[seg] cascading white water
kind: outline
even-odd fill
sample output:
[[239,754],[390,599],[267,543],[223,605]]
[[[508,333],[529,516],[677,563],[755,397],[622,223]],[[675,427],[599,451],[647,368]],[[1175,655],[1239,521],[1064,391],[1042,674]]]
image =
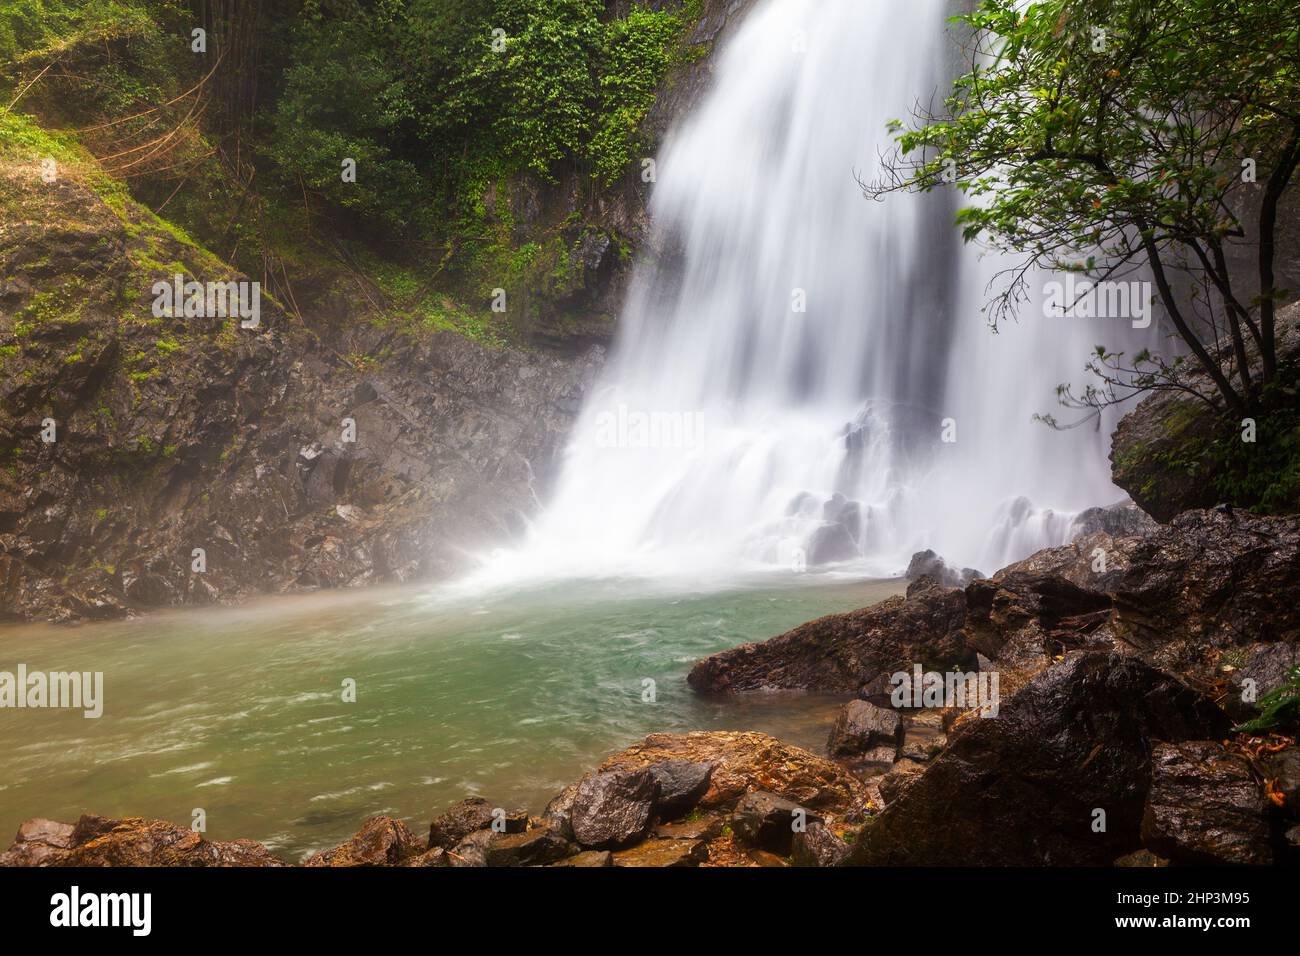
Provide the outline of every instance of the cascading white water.
[[1054,432],[1030,418],[1055,407],[1054,386],[1077,375],[1096,331],[1064,319],[1029,318],[993,334],[980,313],[990,272],[952,227],[955,195],[896,195],[879,204],[864,199],[855,177],[872,178],[889,143],[885,122],[946,91],[950,37],[945,34],[948,0],[762,0],[718,58],[712,90],[661,151],[651,207],[656,239],[639,262],[613,352],[577,423],[554,494],[521,549],[495,555],[491,568],[500,575],[726,573],[758,565],[850,563],[868,573],[895,574],[922,547],[986,572],[1064,538],[1075,510],[1121,497],[1109,482],[1104,428]]

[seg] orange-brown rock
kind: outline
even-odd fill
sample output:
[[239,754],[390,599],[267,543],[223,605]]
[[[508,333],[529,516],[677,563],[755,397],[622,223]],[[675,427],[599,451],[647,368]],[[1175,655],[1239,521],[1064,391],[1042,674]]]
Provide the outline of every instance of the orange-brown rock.
[[335,848],[314,854],[303,863],[307,866],[349,867],[362,866],[388,866],[399,865],[425,852],[424,843],[415,837],[405,823],[388,816],[376,816],[366,821],[361,830],[347,842]]
[[26,821],[20,827],[14,844],[0,856],[0,866],[135,866],[139,867],[218,866],[277,867],[287,865],[274,856],[261,844],[250,840],[212,841],[197,832],[170,822],[133,817],[117,819],[85,814],[75,825],[39,819]]
[[712,731],[681,734],[651,734],[643,741],[607,758],[600,770],[633,769],[668,760],[687,760],[713,764],[709,788],[698,805],[705,809],[734,803],[749,790],[770,791],[811,809],[825,810],[841,814],[863,810],[868,802],[866,790],[860,781],[841,767],[828,760],[759,732]]

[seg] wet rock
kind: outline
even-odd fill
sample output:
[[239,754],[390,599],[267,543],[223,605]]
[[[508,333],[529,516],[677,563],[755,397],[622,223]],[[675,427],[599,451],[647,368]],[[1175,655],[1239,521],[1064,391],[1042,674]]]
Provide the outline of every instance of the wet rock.
[[485,864],[490,867],[535,866],[551,864],[577,851],[573,844],[565,840],[549,827],[538,827],[524,832],[502,835],[485,846]]
[[667,760],[649,764],[648,769],[658,786],[658,796],[655,803],[655,811],[662,820],[670,820],[684,815],[692,810],[708,790],[713,766],[709,763],[683,760]]
[[681,821],[657,824],[652,831],[655,837],[667,839],[697,839],[708,840],[718,835],[726,822],[726,817],[716,812]]
[[1141,849],[1117,858],[1113,865],[1122,868],[1154,868],[1165,867],[1169,866],[1169,861],[1158,856],[1146,849]]
[[915,553],[910,560],[904,576],[908,582],[913,582],[927,576],[942,588],[963,588],[972,581],[985,577],[978,571],[971,568],[960,569],[950,565],[934,551],[926,549]]
[[305,866],[349,867],[362,866],[394,866],[423,853],[425,849],[404,822],[387,816],[376,816],[366,821],[361,830],[347,842],[333,849],[314,854],[304,861]]
[[863,700],[852,700],[842,708],[830,733],[826,750],[832,758],[849,759],[853,758],[879,760],[892,764],[896,758],[903,738],[903,720],[896,711],[878,706]]
[[836,866],[846,858],[850,847],[822,823],[811,823],[804,832],[794,833],[792,840],[790,860],[795,867],[825,867]]
[[648,839],[630,848],[613,852],[613,865],[621,867],[694,867],[708,861],[708,848],[703,840],[666,839]]
[[966,596],[962,591],[934,589],[911,598],[893,597],[864,609],[819,618],[764,642],[747,644],[699,660],[689,672],[688,683],[702,694],[781,689],[856,694],[862,686],[880,675],[910,669],[915,662],[975,666],[975,651],[962,631],[966,616]]
[[850,560],[859,556],[860,552],[852,531],[840,522],[824,523],[814,531],[807,543],[807,561],[809,566],[820,566]]
[[1263,796],[1244,759],[1227,753],[1216,741],[1190,741],[1175,744],[1157,743],[1152,750],[1152,780],[1142,821],[1142,839],[1146,847],[1160,856],[1181,864],[1265,864],[1273,862]]
[[1077,515],[1068,532],[1069,541],[1103,532],[1113,538],[1147,534],[1156,529],[1158,523],[1132,501],[1127,499],[1109,506],[1088,508]]
[[446,850],[440,847],[427,850],[416,856],[406,860],[402,865],[406,867],[441,867],[450,865]]
[[775,853],[758,848],[750,848],[745,851],[745,857],[755,866],[765,868],[785,868],[790,865],[787,859]]
[[[230,321],[164,316],[147,324],[121,321],[139,306],[148,309],[146,262],[175,264],[199,281],[245,281],[235,269],[180,238],[132,201],[112,209],[73,165],[51,190],[20,163],[0,169],[8,228],[0,238],[5,320],[24,312],[40,293],[75,289],[79,308],[50,316],[19,338],[0,378],[0,431],[14,447],[28,447],[48,410],[58,410],[58,446],[8,461],[0,489],[0,528],[7,537],[0,574],[0,617],[65,621],[116,618],[159,606],[235,603],[260,594],[446,576],[464,565],[463,546],[504,539],[508,515],[536,511],[537,492],[549,481],[603,349],[570,349],[565,354],[482,345],[452,331],[412,336],[370,323],[382,306],[358,301],[333,280],[343,273],[314,263],[310,277],[289,276],[306,324],[293,323],[265,297],[259,330],[233,329]],[[591,229],[582,236],[576,271],[630,272],[608,236]],[[199,543],[207,547],[208,567],[203,575],[189,574],[190,550]],[[339,358],[345,328],[348,349],[369,356],[364,372]],[[138,378],[124,356],[151,356],[146,378]],[[356,442],[341,441],[340,420],[355,420]]]
[[574,840],[574,834],[572,824],[573,805],[578,791],[578,783],[570,785],[547,804],[543,811],[541,819],[544,824],[556,830],[559,835],[568,840]]
[[908,787],[918,779],[925,769],[924,764],[906,758],[900,760],[885,774],[878,779],[876,783],[878,791],[885,805],[895,802]]
[[1283,806],[1292,818],[1300,819],[1300,748],[1293,746],[1283,751],[1270,755],[1261,762],[1263,770],[1274,791],[1281,794],[1284,801]]
[[500,836],[491,829],[473,831],[447,852],[448,864],[453,867],[483,867],[487,865],[486,851]]
[[[1119,421],[1111,441],[1112,480],[1157,521],[1168,522],[1188,510],[1214,507],[1224,500],[1219,490],[1222,466],[1202,451],[1204,445],[1240,428],[1240,419],[1226,421],[1189,393],[1174,388],[1151,393]],[[1300,306],[1294,303],[1276,311],[1276,351],[1280,366],[1300,362]],[[1213,394],[1214,386],[1199,366],[1183,369],[1184,383],[1203,394]],[[1300,512],[1300,488],[1292,484],[1289,496],[1269,502],[1275,511]],[[1257,500],[1237,500],[1243,508],[1255,505]],[[1284,483],[1274,483],[1274,493],[1284,489]]]
[[731,819],[731,825],[736,838],[752,846],[782,855],[789,855],[796,824],[806,826],[824,821],[821,817],[789,800],[769,792],[757,791],[746,794],[737,804]]
[[1287,829],[1284,835],[1284,842],[1294,858],[1300,850],[1300,824]]
[[1113,631],[1119,639],[1159,660],[1175,660],[1185,648],[1280,641],[1293,643],[1300,638],[1300,516],[1264,517],[1229,509],[1186,512],[1148,536],[1136,540],[1128,558],[1128,568],[1114,589]]
[[172,823],[135,817],[118,818],[84,815],[75,826],[46,820],[29,820],[20,827],[14,844],[0,856],[0,866],[128,866],[151,867],[189,866],[285,866],[284,862],[275,857],[262,845],[249,840],[208,841],[199,833]]
[[431,848],[437,847],[448,848],[453,847],[472,832],[490,827],[493,821],[494,805],[485,798],[474,797],[458,802],[431,822],[427,845]]
[[1287,643],[1262,643],[1252,645],[1244,651],[1244,664],[1228,674],[1231,689],[1225,701],[1225,705],[1234,717],[1244,722],[1258,713],[1257,701],[1284,683],[1291,668],[1300,665],[1300,642]]
[[611,848],[623,846],[644,836],[650,825],[658,790],[654,776],[647,770],[607,771],[589,775],[580,782],[573,803],[571,823],[576,841],[587,848]]
[[[848,861],[868,865],[1106,865],[1141,846],[1139,830],[1151,776],[1150,749],[1153,741],[1203,739],[1227,733],[1229,720],[1215,705],[1174,679],[1133,658],[1098,652],[1076,652],[1034,678],[1007,703],[996,718],[967,720],[950,736],[948,748],[862,828]],[[1106,832],[1093,832],[1094,810],[1106,812]]]
[[811,809],[845,814],[866,804],[868,798],[863,784],[841,766],[763,733],[751,732],[715,731],[681,734],[650,734],[644,741],[610,757],[601,766],[600,770],[639,769],[661,761],[676,759],[707,763],[713,766],[709,787],[698,806],[705,811],[732,806],[749,790],[762,790],[772,792]]
[[613,866],[613,854],[609,851],[583,851],[550,864],[553,867],[608,867]]
[[38,818],[26,821],[19,826],[14,843],[8,852],[0,855],[0,865],[11,866],[39,866],[49,860],[58,860],[60,852],[72,849],[75,844],[74,838],[75,826],[46,819]]
[[906,715],[903,742],[898,757],[918,762],[925,762],[938,755],[946,745],[947,737],[943,730],[943,714],[933,710],[922,710]]

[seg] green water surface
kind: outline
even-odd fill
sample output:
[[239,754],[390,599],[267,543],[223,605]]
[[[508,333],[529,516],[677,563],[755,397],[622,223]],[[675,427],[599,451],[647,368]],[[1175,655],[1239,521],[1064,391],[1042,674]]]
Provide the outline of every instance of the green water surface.
[[[0,848],[26,817],[73,821],[83,812],[163,818],[189,825],[195,807],[206,811],[208,837],[259,839],[289,861],[346,840],[370,814],[387,813],[407,819],[419,833],[438,810],[471,794],[538,812],[549,798],[609,754],[652,732],[715,729],[762,730],[816,751],[824,745],[836,699],[780,694],[721,700],[698,698],[685,683],[691,662],[714,651],[773,635],[817,616],[870,604],[902,589],[899,581],[854,582],[798,575],[720,590],[676,594],[619,581],[573,582],[485,596],[430,589],[374,590],[273,599],[239,608],[164,612],[129,621],[69,628],[25,626],[0,629],[0,670],[101,671],[104,675],[104,716],[87,720],[79,711],[0,709]],[[343,702],[343,681],[356,680],[356,702]],[[655,702],[643,701],[646,679],[654,680]]]

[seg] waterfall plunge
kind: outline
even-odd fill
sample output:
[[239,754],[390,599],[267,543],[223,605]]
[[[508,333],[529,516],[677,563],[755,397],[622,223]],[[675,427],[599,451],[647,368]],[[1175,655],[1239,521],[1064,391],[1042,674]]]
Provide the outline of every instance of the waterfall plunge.
[[[914,551],[930,547],[954,563],[991,571],[1038,548],[1064,542],[1074,511],[1121,497],[1107,477],[1106,428],[1055,432],[1030,420],[1033,412],[1055,409],[1054,387],[1077,374],[1098,330],[1034,314],[993,334],[979,312],[997,262],[981,262],[977,249],[963,247],[952,223],[955,195],[896,195],[879,204],[863,198],[854,174],[871,179],[888,144],[885,123],[947,90],[946,0],[915,0],[902,6],[872,0],[766,0],[751,12],[718,59],[712,89],[661,151],[651,208],[657,235],[638,263],[613,352],[577,423],[552,499],[518,551],[495,553],[486,571],[490,578],[619,574],[724,576],[755,567],[843,562],[868,574],[898,574]],[[946,419],[955,421],[955,443],[941,440]]]

